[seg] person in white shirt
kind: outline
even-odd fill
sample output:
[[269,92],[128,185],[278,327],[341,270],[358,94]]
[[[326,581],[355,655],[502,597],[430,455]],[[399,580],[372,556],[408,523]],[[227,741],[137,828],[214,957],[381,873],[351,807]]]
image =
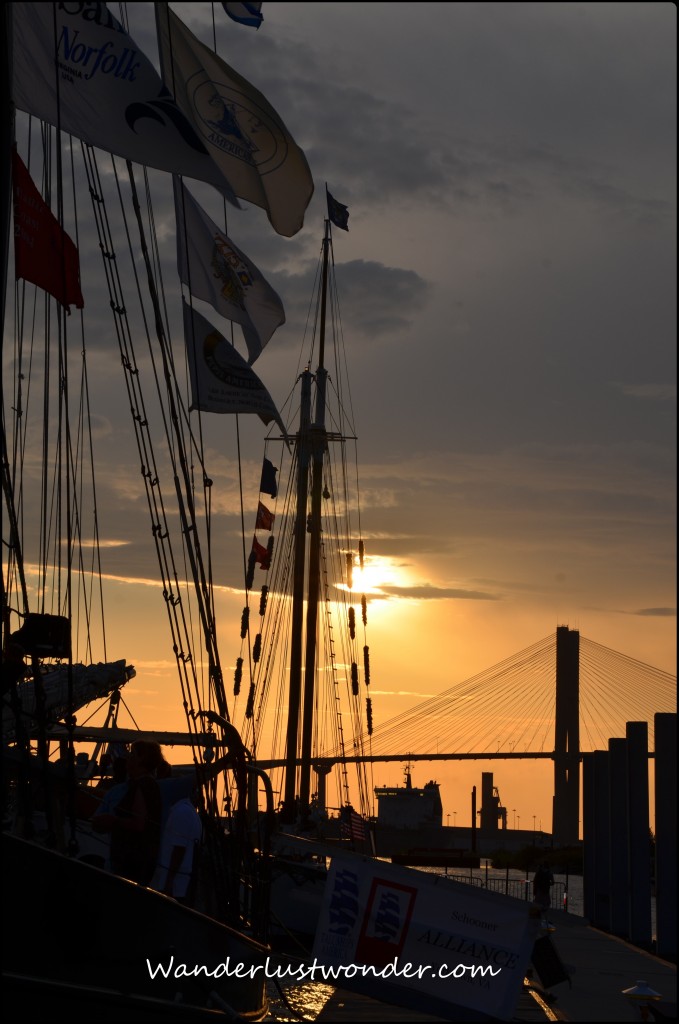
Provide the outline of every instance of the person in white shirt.
[[193,801],[188,798],[182,798],[172,806],[163,833],[158,861],[152,887],[182,903],[186,903],[195,862],[196,849],[202,838],[202,826],[200,818]]

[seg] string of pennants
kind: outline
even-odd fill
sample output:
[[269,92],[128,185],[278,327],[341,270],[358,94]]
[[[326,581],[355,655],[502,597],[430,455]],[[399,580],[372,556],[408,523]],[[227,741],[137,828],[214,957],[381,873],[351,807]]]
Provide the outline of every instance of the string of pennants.
[[[259,499],[255,524],[255,532],[248,560],[246,575],[246,589],[250,592],[254,583],[255,568],[257,563],[264,572],[270,570],[274,544],[273,526],[276,515]],[[277,469],[268,459],[264,457],[259,492],[275,499],[278,492],[276,479]],[[238,657],[234,677],[234,696],[239,696],[242,679],[243,657]],[[250,606],[246,605],[242,611],[240,638],[245,639],[248,635]],[[254,711],[254,683],[251,682],[245,714],[247,718],[251,718]],[[252,655],[254,664],[259,661],[261,653],[261,633],[257,633],[253,644]],[[261,589],[259,612],[260,618],[265,614],[268,594],[268,585],[263,585]],[[259,529],[271,533],[265,547],[256,536]]]
[[[260,499],[258,503],[254,534],[246,572],[246,588],[249,592],[253,588],[255,569],[258,564],[263,571],[270,570],[274,544],[273,528],[275,515]],[[268,458],[264,458],[259,490],[261,495],[267,495],[275,499],[278,492],[276,476],[278,471]],[[243,657],[238,657],[234,677],[234,696],[239,696],[242,679]],[[369,645],[363,645],[364,680],[366,687],[370,685]],[[353,576],[354,554],[349,552],[346,556],[347,582],[350,591],[353,587]],[[366,699],[366,719],[368,736],[373,734],[372,700],[369,695]],[[351,688],[353,696],[358,696],[359,691],[357,663],[351,662]],[[240,637],[246,639],[249,627],[249,606],[245,605],[242,613]],[[348,611],[348,624],[350,639],[355,639],[356,614],[352,605]],[[253,644],[252,659],[255,664],[259,661],[261,653],[261,633],[257,633]],[[260,619],[265,613],[269,587],[265,584],[261,589],[259,612]],[[254,711],[254,683],[251,683],[245,714],[250,719]],[[361,595],[361,612],[363,625],[367,626],[367,598]],[[359,540],[359,565],[362,570],[364,563],[364,542]],[[257,536],[258,530],[270,533],[266,546],[261,543]]]

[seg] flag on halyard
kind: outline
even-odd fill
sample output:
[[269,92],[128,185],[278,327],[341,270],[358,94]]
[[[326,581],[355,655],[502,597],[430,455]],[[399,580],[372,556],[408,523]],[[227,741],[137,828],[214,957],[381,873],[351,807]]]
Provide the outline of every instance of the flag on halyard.
[[185,334],[192,390],[192,408],[215,413],[257,413],[266,425],[274,419],[285,432],[274,402],[260,379],[233,346],[200,314],[184,301],[183,308]]
[[285,322],[285,314],[281,300],[256,267],[230,240],[208,216],[186,189],[175,181],[175,196],[177,231],[177,260],[180,280],[188,287],[192,295],[209,303],[224,317],[241,325],[251,364],[256,360],[278,326]]
[[270,569],[270,555],[268,549],[263,546],[254,538],[253,539],[252,553],[254,556],[254,560],[260,565],[262,569]]
[[47,292],[63,305],[70,314],[70,304],[79,309],[85,307],[80,286],[78,249],[63,229],[36,187],[25,165],[15,148],[12,155],[15,261],[15,276],[34,284]]
[[13,98],[18,108],[64,130],[88,144],[148,166],[202,180],[216,186],[228,200],[238,205],[225,173],[213,161],[191,123],[182,112],[146,56],[104,4],[13,3]]
[[275,516],[261,501],[258,505],[255,528],[269,531],[272,529]]
[[258,29],[263,20],[263,16],[261,13],[262,2],[256,2],[255,3],[249,2],[237,3],[233,2],[223,2],[223,6],[228,16],[238,23],[254,27]]
[[336,200],[326,188],[327,203],[328,209],[328,216],[331,222],[339,228],[348,231],[348,226],[349,212],[347,207]]
[[305,156],[268,100],[253,86],[199,41],[164,2],[156,5],[158,11],[159,45],[164,80],[173,93],[180,108],[191,121],[214,160],[232,185],[237,196],[266,210],[272,226],[280,235],[291,236],[302,228],[304,213],[313,193],[313,180]]
[[340,833],[343,838],[349,838],[355,841],[362,841],[366,839],[366,831],[364,819],[352,808],[349,806],[342,808],[340,815]]
[[274,498],[277,496],[277,491],[276,474],[278,470],[268,459],[264,458],[263,463],[259,492],[270,494],[269,495]]

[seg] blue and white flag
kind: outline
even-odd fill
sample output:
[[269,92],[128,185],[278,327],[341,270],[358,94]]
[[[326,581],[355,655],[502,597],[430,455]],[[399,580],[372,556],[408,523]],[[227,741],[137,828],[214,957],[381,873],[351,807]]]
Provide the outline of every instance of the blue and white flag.
[[288,237],[297,233],[303,225],[304,213],[313,193],[313,179],[305,157],[276,111],[261,93],[194,36],[165,2],[155,5],[158,13],[159,47],[164,81],[172,91],[181,110],[191,121],[213,159],[228,179],[238,197],[265,209],[275,232]]
[[256,267],[215,224],[185,188],[175,181],[175,196],[177,231],[177,257],[179,277],[194,296],[207,302],[225,318],[241,325],[251,364],[255,361],[277,328],[285,322],[285,312],[280,298]]
[[328,219],[336,226],[344,230],[349,231],[348,226],[349,212],[347,207],[336,200],[329,192],[326,186],[326,192],[328,212]]
[[279,469],[273,465],[269,459],[264,458],[263,461],[260,485],[260,492],[268,494],[274,498],[277,496],[277,488],[276,475]]
[[260,379],[237,351],[213,326],[208,320],[184,302],[183,311],[186,343],[192,390],[192,408],[215,413],[256,413],[266,425],[274,419],[285,435],[285,430],[275,405],[268,391]]
[[262,3],[250,3],[246,2],[240,3],[224,2],[222,5],[228,16],[233,20],[239,23],[257,28],[258,29],[263,20],[263,16],[261,12]]
[[88,4],[12,3],[13,61],[13,99],[19,109],[60,128],[90,145],[144,165],[214,184],[228,200],[238,205],[223,169],[216,165],[189,119],[183,114],[151,63],[104,4]]

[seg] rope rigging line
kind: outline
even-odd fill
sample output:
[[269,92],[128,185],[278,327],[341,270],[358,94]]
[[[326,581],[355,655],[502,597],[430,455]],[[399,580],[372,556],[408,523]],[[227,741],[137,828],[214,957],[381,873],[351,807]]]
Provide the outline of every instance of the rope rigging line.
[[[180,419],[184,412],[178,383],[174,377],[169,337],[163,325],[159,294],[155,287],[153,263],[149,256],[131,163],[127,163],[129,183],[146,271],[157,344],[152,344],[123,197],[115,161],[112,157],[115,182],[120,204],[123,225],[139,301],[161,420],[165,424],[169,459],[180,520],[182,553],[189,561],[191,573],[182,582],[179,578],[146,409],[142,393],[140,368],[137,362],[122,293],[117,291],[118,278],[117,265],[107,279],[115,285],[111,290],[113,311],[132,416],[133,427],[142,463],[142,473],[149,511],[189,734],[194,736],[210,712],[204,710],[198,676],[199,661],[194,654],[190,625],[194,600],[201,621],[203,642],[207,651],[211,689],[215,696],[220,718],[227,724],[229,719],[218,652],[209,590],[201,550],[196,509]],[[232,782],[224,769],[221,790],[216,776],[202,789],[204,806],[211,822],[219,821],[222,809],[219,801],[224,792],[232,828],[243,834],[246,798],[246,753],[243,749],[243,756],[238,756]],[[228,869],[218,848],[208,844],[211,870],[225,882]],[[115,249],[101,242],[104,263],[115,263]],[[93,207],[103,204],[103,192],[92,187]],[[194,764],[203,765],[201,753],[194,741],[192,748]],[[156,365],[155,352],[159,355],[161,370]],[[230,797],[235,788],[238,798],[237,802]],[[208,718],[208,728],[212,731],[212,718]],[[97,222],[107,224],[107,217]]]
[[[198,530],[197,518],[186,455],[186,450],[181,433],[181,422],[178,410],[180,403],[169,342],[161,317],[157,292],[151,269],[131,162],[127,161],[128,174],[138,226],[142,253],[147,269],[147,278],[154,314],[156,337],[159,346],[164,380],[166,385],[165,397],[168,404],[168,415],[177,449],[176,458],[172,446],[170,450],[172,462],[175,490],[183,534],[183,550],[188,555],[196,596],[196,601],[203,628],[203,637],[209,661],[210,678],[220,714],[228,720],[229,716],[227,707],[217,646],[215,625],[211,613],[211,604]],[[148,338],[150,355],[153,360],[153,349]]]
[[[17,525],[25,542],[22,546],[23,559],[30,568],[31,534],[38,512],[36,565],[39,573],[37,608],[44,613],[47,609],[48,586],[53,594],[50,610],[65,615],[73,624],[74,658],[92,659],[95,582],[98,589],[98,617],[106,660],[106,643],[93,436],[83,315],[76,317],[80,336],[80,374],[73,373],[76,357],[72,354],[68,328],[77,322],[60,315],[57,319],[57,373],[55,379],[50,330],[54,321],[51,301],[44,291],[32,286],[32,312],[28,314],[26,282],[22,281],[15,287],[13,420],[11,425],[13,458],[12,489],[18,513]],[[29,471],[25,455],[37,432],[33,422],[31,398],[36,375],[42,386],[40,500],[26,505],[24,479]],[[27,166],[32,177],[42,176],[42,189],[47,201],[54,192],[50,183],[54,165],[51,153],[57,137],[41,123],[39,127],[42,150],[41,172],[32,169],[30,156]],[[76,242],[80,239],[72,145],[68,147],[71,182],[71,202]],[[56,165],[59,222],[63,231],[65,190],[63,169],[58,159]],[[38,342],[36,334],[39,293],[43,298],[44,332]],[[32,154],[33,120],[28,120],[28,149]],[[38,372],[39,344],[43,347],[42,373]],[[51,417],[57,409],[56,432]],[[31,339],[26,357],[26,335]],[[84,511],[91,500],[91,512]],[[63,546],[60,539],[63,532],[66,538]],[[28,506],[31,516],[24,516]],[[78,649],[83,642],[83,655]],[[29,610],[25,601],[24,614]]]
[[[335,588],[336,581],[347,581],[345,558],[357,549],[352,519],[358,506],[358,494],[351,494],[344,432],[346,413],[334,380],[343,380],[338,369],[328,391],[338,399],[326,407],[327,420],[331,427],[323,450],[322,465],[315,468],[317,486],[321,474],[322,499],[318,565],[319,571],[318,615],[316,621],[314,685],[310,691],[314,709],[311,717],[312,749],[320,754],[332,743],[348,754],[365,749],[363,710],[364,695],[352,692],[352,665],[359,677],[363,671],[363,648],[367,646],[365,627],[349,639],[346,626],[349,602],[355,599],[349,589]],[[272,562],[265,575],[267,589],[266,614],[260,614],[256,640],[261,641],[261,655],[253,670],[254,703],[250,717],[245,711],[242,729],[262,759],[264,749],[273,760],[286,759],[288,738],[285,717],[289,700],[288,662],[292,635],[292,588],[295,541],[293,528],[297,515],[299,436],[291,424],[295,387],[285,401],[287,432],[297,440],[288,459],[281,443],[280,480],[285,482],[273,504],[276,540]],[[316,285],[309,307],[302,346],[303,351],[312,337],[308,366],[312,365],[315,343],[319,330],[321,269],[323,257],[322,248],[315,279]],[[330,784],[338,786],[337,798],[340,806],[350,802],[350,787],[346,762],[333,772]],[[367,777],[372,768],[357,767],[359,805],[367,811],[369,804]],[[334,301],[330,301],[332,330],[328,333],[337,354],[338,343]],[[303,732],[296,732],[296,758],[302,757]],[[310,472],[306,499],[311,503],[314,481]],[[271,451],[272,438],[267,438],[265,457],[275,459]],[[247,590],[256,591],[252,575]],[[256,630],[250,614],[247,628]],[[241,629],[241,655],[246,640]],[[329,294],[335,295],[331,279]],[[309,324],[313,309],[316,318]],[[299,406],[293,411],[299,419]]]
[[[113,316],[132,418],[133,429],[141,462],[141,472],[152,526],[152,530],[181,688],[185,708],[200,707],[200,696],[194,659],[191,655],[191,641],[172,546],[169,524],[165,508],[146,406],[141,387],[141,377],[135,354],[132,334],[126,310],[111,227],[95,153],[91,148],[83,146],[83,156]],[[112,157],[113,174],[123,217],[123,225],[139,301],[144,331],[150,348],[150,335],[125,210],[125,204],[115,161]],[[197,727],[189,714],[187,718],[189,731],[197,731]],[[194,747],[193,753],[196,760],[197,752]]]
[[[176,386],[178,410],[181,418],[176,426],[181,432],[180,449],[197,456],[201,472],[202,504],[204,515],[205,545],[207,569],[206,576],[207,590],[205,598],[210,610],[211,621],[216,622],[214,577],[212,557],[212,482],[206,468],[202,410],[198,408],[193,410],[198,426],[197,439],[192,429],[190,420],[191,398],[191,378],[189,348],[187,344],[183,345],[185,393],[183,397],[179,391],[179,377],[175,369],[172,345],[167,345],[167,357]],[[145,169],[145,179],[147,202],[147,212],[154,262],[154,273],[163,303],[164,325],[165,335],[169,340],[171,333],[160,265],[160,256],[147,171]],[[189,236],[183,199],[183,182],[181,178],[174,178],[175,200],[180,196],[183,222],[183,235],[186,240]],[[196,505],[195,463],[191,457],[190,468],[190,490],[192,505]],[[188,275],[188,305],[193,312],[193,299],[191,293],[191,281],[190,262],[187,257]],[[203,701],[211,705],[215,698],[210,688],[203,687]],[[239,418],[236,414],[237,447],[240,454]],[[233,323],[231,329],[233,344]]]

